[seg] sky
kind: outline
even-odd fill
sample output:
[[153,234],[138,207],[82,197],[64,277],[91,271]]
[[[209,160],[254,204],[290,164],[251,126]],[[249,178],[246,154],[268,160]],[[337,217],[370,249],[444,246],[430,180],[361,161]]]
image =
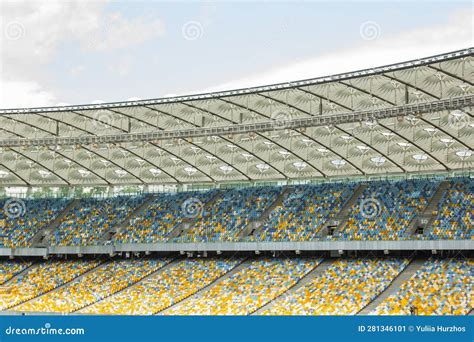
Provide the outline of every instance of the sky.
[[414,59],[473,46],[473,4],[469,1],[267,1],[124,1],[56,0],[10,1],[0,0],[0,108],[30,107],[109,102],[217,91],[311,78]]

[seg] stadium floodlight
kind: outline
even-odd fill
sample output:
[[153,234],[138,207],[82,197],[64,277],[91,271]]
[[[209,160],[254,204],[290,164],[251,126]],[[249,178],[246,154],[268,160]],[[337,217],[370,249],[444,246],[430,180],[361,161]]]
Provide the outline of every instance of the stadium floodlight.
[[424,132],[425,130],[430,136],[434,136],[438,131],[436,128],[430,127],[426,127],[428,128],[424,128]]
[[155,168],[150,168],[149,170],[152,175],[156,177],[157,176],[161,174],[163,172],[159,169]]
[[196,168],[192,167],[183,167],[184,171],[188,174],[188,176],[194,175],[198,170]]
[[0,170],[0,178],[4,178],[8,176],[10,173],[6,171],[2,170]]
[[428,156],[424,154],[416,154],[411,157],[418,163],[422,163],[425,162],[428,158]]
[[262,173],[268,170],[271,167],[267,164],[261,163],[256,165],[256,168]]
[[80,175],[80,176],[84,178],[90,175],[91,172],[87,170],[81,169],[79,169],[78,172]]
[[241,153],[241,154],[246,160],[247,161],[248,161],[253,158],[253,155],[248,153]]
[[214,163],[217,158],[218,157],[216,157],[212,155],[207,155],[205,156],[207,160],[208,159],[210,163]]
[[233,144],[228,144],[226,146],[232,151],[234,151],[239,147]]
[[336,160],[331,160],[331,164],[335,166],[338,169],[342,168],[345,164],[346,166],[346,161],[341,159],[334,159]]
[[281,150],[280,149],[279,154],[283,156],[284,159],[286,159],[292,154],[289,151]]
[[114,170],[114,173],[120,178],[121,178],[128,174],[128,172],[122,169],[118,169]]
[[325,148],[317,148],[316,150],[322,155],[324,156],[328,154],[329,152],[329,150]]
[[225,174],[227,174],[234,170],[233,169],[231,166],[227,165],[223,165],[219,167],[220,170]]
[[366,154],[370,149],[370,147],[363,145],[357,145],[356,147],[362,154]]
[[464,161],[465,160],[472,156],[472,151],[468,150],[460,150],[462,151],[457,151],[456,154],[460,159]]
[[399,145],[402,149],[406,151],[408,148],[412,146],[412,144],[405,142],[400,142],[396,144]]
[[385,163],[386,162],[386,158],[385,158],[381,156],[378,156],[374,157],[370,159],[372,163],[373,163],[378,167],[379,167]]
[[51,172],[50,171],[42,170],[38,170],[38,172],[42,178],[45,178],[50,176],[51,174]]
[[441,142],[447,147],[449,147],[456,141],[450,138],[441,138],[440,141]]
[[296,167],[298,171],[302,171],[303,169],[307,167],[307,163],[300,161],[296,161],[298,162],[294,162],[293,165],[294,166]]

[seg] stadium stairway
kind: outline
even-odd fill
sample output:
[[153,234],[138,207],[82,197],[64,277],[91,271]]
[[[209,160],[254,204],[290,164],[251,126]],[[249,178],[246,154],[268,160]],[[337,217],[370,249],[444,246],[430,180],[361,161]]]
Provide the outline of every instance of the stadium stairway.
[[317,265],[317,266],[298,281],[291,287],[289,289],[273,299],[273,300],[267,303],[263,306],[251,313],[250,315],[260,315],[264,311],[271,308],[278,299],[282,297],[290,295],[300,288],[304,286],[323,273],[338,259],[335,258],[327,258]]
[[117,225],[111,227],[109,230],[105,231],[98,241],[100,245],[103,244],[107,242],[107,241],[111,241],[114,235],[126,229],[129,224],[130,220],[134,217],[138,216],[155,200],[156,196],[154,195],[148,195],[144,202],[131,212],[128,217]]
[[162,272],[175,265],[180,259],[174,259],[164,264],[164,265],[153,272],[133,283],[132,283],[116,292],[110,293],[101,299],[89,304],[74,310],[70,313],[74,314],[83,309],[93,305],[94,304],[104,300],[109,297],[120,293],[120,292],[124,291],[129,288],[138,284],[141,282],[153,277]]
[[439,203],[449,186],[450,181],[444,181],[439,184],[437,189],[429,201],[429,202],[425,209],[417,216],[413,219],[407,230],[405,234],[408,237],[412,237],[417,235],[417,227],[420,225],[424,227],[426,231],[433,223],[436,217],[433,213],[437,208]]
[[251,259],[243,259],[242,262],[226,273],[220,277],[216,278],[212,282],[185,298],[181,300],[176,302],[172,305],[167,308],[154,313],[160,315],[164,313],[168,310],[176,305],[189,301],[193,298],[197,296],[201,293],[208,290],[216,284],[230,277],[251,265],[252,261]]
[[[69,280],[51,289],[44,292],[40,293],[33,297],[27,300],[22,301],[8,307],[1,311],[5,313],[8,313],[9,311],[13,311],[17,313],[19,311],[15,311],[14,308],[22,304],[26,303],[46,294],[56,290],[62,287],[66,286],[72,282],[83,277],[84,276],[92,272],[93,272],[106,263],[103,262],[99,263],[99,264]],[[28,268],[26,269],[30,269],[36,265],[34,264]],[[18,276],[18,275],[12,278],[13,279],[18,277]],[[20,272],[20,274],[22,273],[24,272]]]
[[426,260],[424,259],[412,259],[410,263],[395,277],[389,286],[383,291],[373,300],[356,314],[359,315],[368,315],[387,298],[393,294],[397,292],[401,285],[411,278],[415,273],[419,270]]
[[48,226],[39,231],[30,239],[29,244],[32,247],[47,247],[48,236],[57,229],[63,220],[70,211],[74,210],[79,203],[79,199],[75,199],[71,201],[64,209]]
[[331,236],[330,228],[332,227],[333,229],[332,235],[335,235],[343,228],[349,217],[349,213],[351,209],[367,187],[367,184],[359,184],[352,195],[347,201],[338,213],[334,217],[330,219],[322,226],[317,234],[317,238],[326,238],[327,236]]
[[[168,237],[168,241],[172,241],[173,239],[178,237],[185,233],[192,228],[194,224],[198,221],[200,217],[198,215],[197,217],[191,218],[185,218],[179,223],[176,226],[169,234]],[[203,210],[204,211],[211,207],[223,194],[223,192],[221,191],[217,191],[215,195],[205,203]]]
[[289,187],[284,187],[286,188],[282,191],[280,193],[272,204],[263,212],[259,218],[249,223],[242,231],[239,235],[239,239],[241,239],[250,236],[258,236],[266,221],[269,217],[272,212],[277,208],[282,206],[283,202],[294,189],[295,188]]

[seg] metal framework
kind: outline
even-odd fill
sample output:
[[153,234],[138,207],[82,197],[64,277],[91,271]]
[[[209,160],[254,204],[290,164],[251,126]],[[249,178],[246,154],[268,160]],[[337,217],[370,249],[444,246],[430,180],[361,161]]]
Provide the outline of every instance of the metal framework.
[[4,186],[48,186],[205,183],[303,179],[431,172],[470,171],[473,167],[474,121],[471,112],[474,99],[473,77],[474,69],[473,48],[397,64],[319,78],[237,90],[158,99],[87,105],[0,110],[0,184]]

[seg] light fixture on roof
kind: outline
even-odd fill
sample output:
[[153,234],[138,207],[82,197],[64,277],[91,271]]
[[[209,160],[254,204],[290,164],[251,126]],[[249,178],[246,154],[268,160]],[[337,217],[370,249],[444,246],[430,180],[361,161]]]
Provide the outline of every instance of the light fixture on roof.
[[196,168],[192,167],[184,167],[184,171],[188,174],[188,176],[194,175],[198,170]]
[[31,160],[27,160],[26,162],[29,166],[31,169],[36,163],[35,162]]
[[323,127],[331,134],[335,131],[335,127],[332,125],[328,125]]
[[331,160],[331,164],[335,166],[338,169],[342,168],[345,164],[346,166],[346,161],[341,159],[334,159],[336,160]]
[[305,138],[301,140],[304,144],[308,147],[312,145],[314,141],[310,139]]
[[200,151],[200,148],[196,146],[191,146],[192,151],[196,154]]
[[135,158],[135,160],[141,167],[145,162],[146,161],[140,158]]
[[83,176],[83,178],[88,176],[90,175],[90,171],[82,169],[79,169],[78,172],[79,173],[82,178]]
[[112,163],[109,161],[104,159],[100,159],[100,160],[104,165],[106,167],[110,165]]
[[298,171],[302,171],[303,169],[307,167],[307,163],[301,161],[297,161],[293,163],[293,165]]
[[370,120],[372,121],[367,121],[365,122],[365,126],[369,128],[371,130],[373,130],[377,125],[377,121],[375,120]]
[[417,125],[417,124],[419,121],[420,120],[413,115],[410,115],[406,117],[406,120],[413,126]]
[[381,156],[375,156],[370,159],[372,163],[373,163],[378,167],[379,167],[385,163],[386,162],[386,158],[385,158]]
[[433,136],[439,131],[435,128],[431,127],[427,127],[427,128],[422,129],[427,132],[430,136]]
[[450,138],[441,138],[440,141],[441,142],[447,147],[449,147],[456,141]]
[[352,139],[353,141],[353,137],[348,135],[343,135],[339,138],[343,139],[343,141],[347,143],[351,141]]
[[425,162],[428,158],[428,156],[424,154],[416,154],[411,157],[418,163],[422,163]]
[[370,149],[370,147],[363,145],[357,145],[356,147],[362,154],[366,154]]
[[51,174],[51,172],[44,170],[38,170],[39,175],[43,178],[49,177]]
[[175,165],[179,163],[180,159],[176,157],[173,156],[169,158],[173,161],[173,162]]
[[457,151],[456,154],[459,158],[463,161],[467,159],[473,155],[472,151],[468,150],[460,150],[462,151]]
[[286,159],[292,154],[289,151],[281,150],[280,149],[279,154],[283,156],[284,159]]
[[216,157],[212,155],[206,155],[205,157],[212,163],[214,163],[217,158],[218,157]]
[[273,142],[269,141],[264,141],[263,143],[269,148],[270,148],[275,144]]
[[222,171],[223,171],[224,174],[227,174],[231,172],[232,170],[233,172],[233,168],[231,166],[227,165],[223,165],[218,168]]
[[0,178],[4,178],[8,176],[10,173],[6,171],[2,170],[0,170]]
[[248,161],[253,158],[253,155],[248,153],[241,153],[241,155],[246,159],[244,160]]
[[238,147],[236,145],[232,144],[228,144],[226,145],[231,151],[235,151]]
[[383,132],[381,133],[387,140],[391,140],[395,135],[393,132]]
[[261,163],[256,165],[256,168],[262,173],[268,170],[270,167],[269,165],[264,163]]
[[396,144],[399,145],[405,152],[410,146],[411,148],[412,144],[405,142],[400,142]]
[[155,168],[150,168],[149,170],[151,174],[155,177],[161,174],[163,172],[159,169]]
[[316,149],[321,155],[326,156],[329,152],[329,150],[325,148],[318,148]]
[[122,169],[118,169],[114,170],[115,174],[120,178],[121,178],[128,174],[128,172]]

